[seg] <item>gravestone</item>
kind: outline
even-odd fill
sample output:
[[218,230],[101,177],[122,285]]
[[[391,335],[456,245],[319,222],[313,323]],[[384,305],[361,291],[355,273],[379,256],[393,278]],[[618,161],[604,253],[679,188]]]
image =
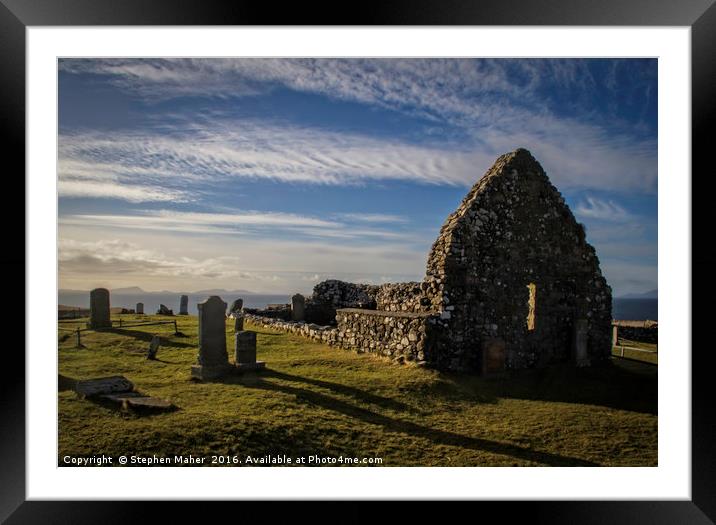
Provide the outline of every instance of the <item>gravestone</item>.
[[188,296],[186,295],[181,295],[180,300],[180,308],[179,315],[188,315]]
[[482,371],[483,375],[488,375],[502,372],[505,370],[506,352],[506,345],[504,340],[500,338],[490,338],[483,342],[482,365]]
[[144,314],[144,304],[140,302],[136,304],[136,313],[139,314]]
[[587,319],[577,319],[574,324],[573,335],[573,354],[576,366],[589,366],[590,362],[588,354],[588,343],[589,324]]
[[241,312],[243,308],[243,300],[244,299],[240,298],[235,300],[232,304],[230,308],[230,313],[234,314],[238,312]]
[[90,397],[99,395],[133,391],[134,387],[133,383],[123,376],[112,376],[93,379],[76,381],[74,388],[77,393],[83,397]]
[[161,339],[158,335],[153,336],[148,350],[147,357],[148,360],[156,360],[156,355],[160,346]]
[[305,320],[305,299],[303,295],[299,294],[295,294],[292,298],[291,313],[291,319],[294,321],[301,321]]
[[173,310],[168,308],[164,305],[160,303],[160,306],[156,313],[158,314],[156,315],[164,315],[173,316]]
[[90,293],[90,319],[87,327],[93,329],[111,327],[110,314],[110,295],[108,290],[103,288],[92,289]]
[[250,331],[240,331],[235,333],[235,365],[238,370],[256,370],[265,368],[265,362],[261,361],[256,361],[256,332]]
[[217,296],[212,296],[202,302],[198,303],[198,330],[199,346],[198,363],[191,368],[192,377],[202,380],[219,378],[227,374],[231,369],[226,348],[226,334],[225,319],[227,304]]
[[244,320],[243,309],[243,299],[240,298],[235,300],[232,304],[230,308],[230,314],[234,316],[235,321],[234,332],[243,331]]

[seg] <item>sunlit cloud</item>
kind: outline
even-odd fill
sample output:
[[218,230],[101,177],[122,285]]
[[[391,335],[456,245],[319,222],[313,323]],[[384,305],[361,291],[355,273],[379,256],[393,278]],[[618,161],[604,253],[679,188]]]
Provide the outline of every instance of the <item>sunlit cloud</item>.
[[594,197],[586,197],[586,199],[578,204],[575,210],[576,215],[585,218],[613,222],[626,222],[634,218],[624,207],[612,201],[599,199]]

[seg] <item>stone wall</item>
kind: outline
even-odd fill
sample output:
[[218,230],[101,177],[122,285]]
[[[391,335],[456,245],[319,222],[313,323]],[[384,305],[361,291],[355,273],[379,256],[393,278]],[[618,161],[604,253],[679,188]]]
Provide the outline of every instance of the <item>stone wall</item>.
[[394,312],[375,310],[345,309],[339,309],[337,313],[338,331],[337,336],[340,346],[366,352],[377,353],[384,356],[407,361],[430,361],[432,357],[429,353],[432,348],[433,328],[437,316],[429,313],[405,312]]
[[376,354],[401,361],[412,361],[422,364],[431,359],[430,351],[437,318],[435,314],[410,312],[393,312],[357,309],[338,309],[336,317],[338,326],[318,325],[313,323],[295,322],[249,314],[245,315],[247,320],[259,326],[271,328],[305,337],[315,341],[346,349]]
[[433,310],[432,304],[423,292],[422,283],[414,282],[408,282],[404,283],[392,283],[384,284],[380,286],[376,295],[377,309],[379,310],[399,312],[429,312]]
[[649,343],[658,344],[658,323],[654,321],[641,321],[615,320],[612,325],[618,328],[618,337],[634,341]]
[[272,318],[284,320],[290,320],[291,316],[291,307],[290,303],[285,305],[272,305],[264,309],[248,308],[243,308],[243,312],[246,314],[250,314],[268,318]]

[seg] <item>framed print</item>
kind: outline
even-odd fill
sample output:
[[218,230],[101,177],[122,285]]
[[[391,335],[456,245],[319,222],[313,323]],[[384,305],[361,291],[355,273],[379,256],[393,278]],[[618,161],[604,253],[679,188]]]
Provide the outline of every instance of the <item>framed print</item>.
[[8,249],[6,271],[25,274],[25,355],[8,351],[3,456],[3,515],[9,522],[141,519],[140,501],[231,500],[263,513],[253,500],[353,501],[351,509],[364,516],[356,500],[463,501],[546,522],[710,523],[716,513],[707,345],[694,344],[692,327],[705,325],[708,308],[692,308],[691,281],[710,292],[712,251],[691,241],[708,237],[708,220],[691,214],[709,194],[694,191],[695,173],[706,173],[706,132],[713,117],[713,5],[695,2],[684,8],[633,2],[597,9],[585,3],[504,3],[476,8],[468,3],[365,9],[352,20],[270,14],[255,6],[114,6],[3,1],[0,11],[6,142],[17,191],[26,195],[25,258]]

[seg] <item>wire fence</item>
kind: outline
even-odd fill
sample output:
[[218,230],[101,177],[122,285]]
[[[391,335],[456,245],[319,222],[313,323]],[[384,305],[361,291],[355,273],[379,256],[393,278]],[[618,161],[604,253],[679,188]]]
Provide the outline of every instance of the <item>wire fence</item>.
[[118,328],[142,327],[147,326],[172,324],[174,328],[174,335],[179,335],[177,320],[158,321],[131,323],[128,324],[121,319],[117,320],[111,320],[110,323],[118,323],[117,326],[100,327],[96,328],[87,327],[83,328],[78,327],[74,328],[66,328],[59,326],[57,330],[76,334],[76,346],[81,348],[81,334],[88,331],[99,332],[112,330]]

